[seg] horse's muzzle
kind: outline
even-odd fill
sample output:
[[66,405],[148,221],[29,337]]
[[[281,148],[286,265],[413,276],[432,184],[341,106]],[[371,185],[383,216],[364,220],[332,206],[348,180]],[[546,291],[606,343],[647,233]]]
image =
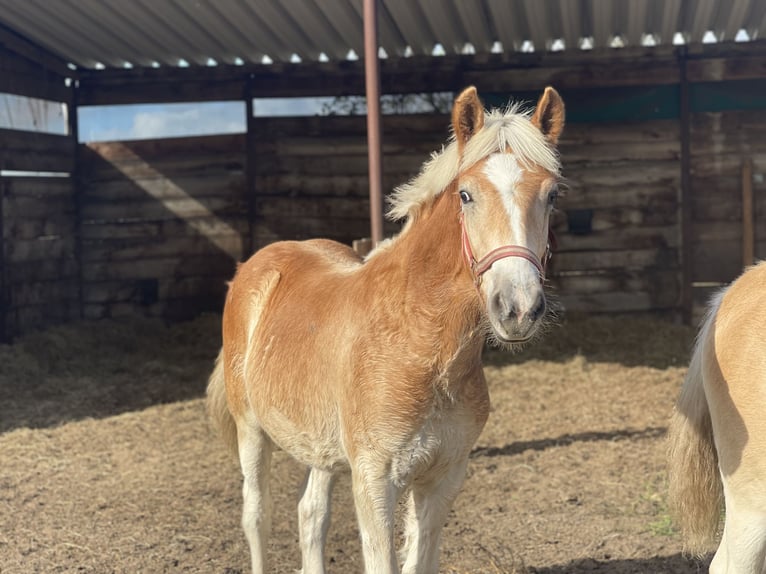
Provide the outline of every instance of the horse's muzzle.
[[546,311],[546,299],[541,285],[520,290],[499,290],[490,297],[488,303],[488,313],[491,325],[498,339],[504,343],[522,342],[531,338],[536,331]]

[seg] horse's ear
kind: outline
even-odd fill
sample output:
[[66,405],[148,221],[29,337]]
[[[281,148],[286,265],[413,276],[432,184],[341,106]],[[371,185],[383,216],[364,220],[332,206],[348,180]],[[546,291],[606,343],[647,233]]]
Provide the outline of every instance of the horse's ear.
[[562,99],[556,90],[548,85],[545,89],[538,102],[533,116],[531,120],[534,125],[538,127],[545,137],[549,140],[551,144],[556,144],[564,126],[565,120],[565,107]]
[[462,148],[484,125],[484,111],[483,106],[479,98],[475,87],[472,86],[465,89],[456,99],[453,107],[452,116],[452,121],[454,133],[459,146]]

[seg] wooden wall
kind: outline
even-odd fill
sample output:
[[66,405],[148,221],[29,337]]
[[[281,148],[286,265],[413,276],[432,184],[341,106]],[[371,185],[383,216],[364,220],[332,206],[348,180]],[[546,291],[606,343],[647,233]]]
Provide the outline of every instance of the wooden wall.
[[84,315],[89,319],[138,313],[175,319],[190,318],[204,310],[220,310],[227,280],[234,274],[235,262],[243,258],[249,239],[248,209],[244,189],[245,135],[220,136],[87,144],[80,147],[80,167],[83,295]]
[[677,309],[680,303],[680,171],[679,167],[680,143],[678,122],[673,119],[625,123],[578,123],[566,125],[560,144],[564,174],[571,189],[560,202],[554,228],[559,238],[559,249],[552,261],[552,279],[564,305],[568,310],[590,312],[661,311]]
[[[0,169],[6,173],[0,175],[0,342],[8,341],[16,335],[34,329],[80,317],[76,195],[72,175],[75,169],[76,146],[70,125],[69,136],[0,128]],[[0,92],[64,103],[72,110],[73,94],[71,86],[65,82],[66,63],[54,70],[33,58],[33,51],[22,49],[23,56],[2,45],[0,52]],[[22,172],[12,176],[8,172]]]
[[[564,170],[571,190],[561,201],[555,227],[560,247],[551,264],[552,284],[566,308],[573,311],[598,312],[666,310],[678,307],[680,289],[678,200],[680,180],[678,123],[672,119],[634,124],[574,124],[566,128],[561,147]],[[258,245],[285,238],[330,237],[347,243],[369,234],[367,187],[367,159],[364,118],[344,117],[317,118],[272,118],[256,120],[256,199],[255,233]],[[449,117],[437,115],[390,116],[384,117],[384,190],[388,192],[417,173],[424,161],[447,140]],[[583,217],[590,218],[590,231],[576,224]],[[398,227],[389,223],[387,231],[393,233]]]
[[59,176],[0,176],[0,235],[2,242],[0,253],[1,284],[0,295],[0,340],[6,340],[19,333],[79,317],[79,283],[77,257],[75,194],[71,174],[74,158],[74,145],[68,136],[7,130],[0,130],[0,142],[4,143],[0,164],[5,170],[60,172]]
[[692,248],[691,253],[693,294],[696,309],[704,305],[718,285],[728,283],[741,272],[743,264],[743,203],[742,199],[743,177],[743,162],[752,161],[752,178],[754,233],[754,253],[756,259],[766,259],[766,183],[763,178],[766,173],[766,110],[749,110],[693,114],[691,125],[691,188]]
[[[175,319],[190,317],[204,310],[219,310],[236,263],[257,248],[277,240],[328,237],[347,243],[368,235],[367,159],[364,118],[359,117],[257,118],[250,153],[245,135],[233,135],[80,145],[78,199],[74,203],[68,179],[4,181],[5,255],[21,274],[18,258],[34,263],[41,253],[52,261],[25,267],[63,281],[52,281],[49,292],[40,287],[15,288],[13,300],[30,308],[17,316],[40,316],[48,308],[35,301],[70,302],[55,312],[76,315],[77,274],[81,272],[83,316],[95,318],[138,313]],[[627,123],[573,123],[566,127],[560,148],[569,189],[553,222],[560,244],[551,264],[551,285],[568,312],[679,312],[681,288],[679,122],[672,119]],[[741,160],[747,156],[754,162],[756,196],[762,193],[766,154],[760,128],[766,121],[747,112],[702,114],[693,117],[692,176],[695,281],[726,281],[735,276],[741,261]],[[388,192],[413,176],[427,158],[447,140],[449,119],[444,115],[384,117],[384,189]],[[74,214],[79,214],[81,268],[75,263]],[[56,166],[55,137],[47,140],[49,168]],[[253,158],[251,194],[247,194],[246,154]],[[756,200],[756,230],[763,229],[764,204]],[[766,238],[760,234],[755,255],[763,257]],[[396,233],[398,224],[387,223],[387,234]]]
[[[367,160],[366,117],[329,116],[306,118],[258,118],[255,123],[255,236],[258,247],[279,239],[304,239],[314,237],[326,237],[350,244],[355,239],[370,236]],[[387,193],[417,174],[424,160],[445,141],[448,135],[449,118],[445,116],[383,116],[383,191]],[[388,221],[385,232],[392,235],[400,226]]]

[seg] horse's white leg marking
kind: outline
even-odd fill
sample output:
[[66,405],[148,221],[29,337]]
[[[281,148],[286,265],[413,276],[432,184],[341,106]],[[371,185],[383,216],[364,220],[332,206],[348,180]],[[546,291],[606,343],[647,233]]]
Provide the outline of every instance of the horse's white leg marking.
[[403,553],[405,560],[402,572],[406,574],[437,574],[439,569],[439,551],[441,532],[450,509],[464,481],[467,459],[451,466],[446,474],[423,484],[415,482],[412,486],[410,494]]
[[398,567],[393,538],[394,512],[400,491],[387,476],[385,470],[378,472],[365,472],[357,467],[352,473],[353,492],[361,539],[365,566],[365,574],[398,574]]
[[253,574],[262,574],[267,572],[266,555],[266,545],[271,526],[272,512],[272,504],[270,488],[270,468],[273,443],[263,430],[256,426],[242,424],[238,430],[240,464],[243,475],[243,506],[242,525],[250,547]]
[[302,574],[325,574],[324,550],[327,532],[330,524],[330,514],[331,495],[335,480],[335,475],[329,471],[313,468],[308,471],[305,488],[299,504],[299,515],[300,543],[302,555]]
[[764,562],[766,558],[766,513],[759,509],[754,508],[746,502],[738,502],[728,486],[724,477],[724,489],[726,504],[726,513],[724,529],[721,542],[710,567],[710,574],[761,574],[764,569]]

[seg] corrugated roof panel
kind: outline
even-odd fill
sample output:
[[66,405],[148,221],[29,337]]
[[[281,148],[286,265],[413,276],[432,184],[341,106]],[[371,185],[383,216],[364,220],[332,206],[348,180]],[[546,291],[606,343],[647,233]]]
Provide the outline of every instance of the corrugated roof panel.
[[[322,8],[329,24],[337,32],[342,44],[337,51],[339,55],[338,58],[345,57],[349,47],[354,50],[357,54],[362,54],[364,50],[363,20],[348,0],[313,0],[316,4]],[[342,52],[345,47],[346,52]]]
[[660,36],[660,42],[666,44],[672,44],[676,32],[679,31],[679,24],[681,13],[681,0],[665,0],[662,6],[662,22]]
[[597,48],[609,47],[612,38],[616,33],[613,18],[615,3],[611,0],[591,0],[592,33],[594,40],[594,47]]
[[386,0],[390,15],[401,33],[403,38],[416,54],[430,55],[437,42],[428,22],[422,13],[420,3],[413,0]]
[[627,24],[625,30],[625,34],[630,45],[641,46],[642,38],[649,28],[647,21],[648,8],[649,0],[631,0],[627,10]]
[[467,35],[467,39],[474,47],[477,52],[490,52],[493,44],[498,38],[494,38],[489,23],[489,18],[483,2],[456,2],[455,7],[457,11],[457,15],[461,20]]
[[559,16],[562,26],[562,32],[565,44],[565,49],[570,50],[576,50],[579,46],[579,42],[582,37],[582,10],[581,8],[582,0],[558,0],[558,6]]
[[720,14],[726,21],[722,21],[723,29],[723,38],[726,40],[734,40],[739,30],[746,28],[746,24],[748,20],[748,16],[751,11],[751,0],[732,0],[731,9],[728,14]]
[[[322,52],[332,59],[344,59],[352,49],[361,57],[363,49],[362,0],[129,0],[0,0],[0,23],[32,41],[81,67],[122,67],[128,63],[136,66],[177,65],[183,60],[192,65],[207,65],[211,60],[222,63],[260,63],[266,54],[275,62],[288,62],[295,53],[305,61],[317,61]],[[390,57],[403,57],[409,53],[431,55],[437,42],[449,53],[458,53],[470,42],[477,54],[491,52],[494,42],[501,42],[505,52],[530,48],[525,42],[530,40],[537,51],[552,49],[554,40],[563,37],[565,50],[579,50],[582,38],[594,37],[593,48],[607,48],[615,36],[621,36],[626,44],[639,45],[648,33],[660,44],[671,44],[678,31],[690,42],[700,42],[710,29],[719,40],[732,41],[743,27],[752,38],[766,36],[766,1],[747,0],[379,0],[379,42]]]
[[523,41],[520,24],[513,6],[505,0],[487,0],[487,4],[492,18],[492,23],[499,40],[502,44],[505,51],[510,51],[519,50]]
[[[459,13],[455,8],[453,3],[440,0],[420,0],[421,11],[427,21],[436,41],[441,44],[447,53],[460,53],[467,41],[467,37],[459,17]],[[480,3],[476,2],[476,9],[480,9]]]
[[548,10],[548,2],[545,0],[524,0],[524,10],[526,13],[527,26],[530,38],[536,51],[550,49],[553,39],[558,36],[557,32],[553,29],[554,20],[551,16]]

